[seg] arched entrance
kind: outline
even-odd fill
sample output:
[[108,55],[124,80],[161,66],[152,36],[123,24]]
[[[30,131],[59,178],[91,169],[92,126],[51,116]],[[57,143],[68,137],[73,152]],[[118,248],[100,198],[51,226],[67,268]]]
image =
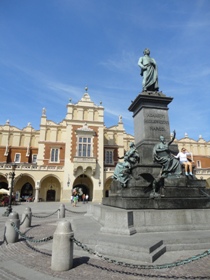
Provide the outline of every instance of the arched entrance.
[[6,177],[0,174],[0,190],[2,188],[8,190],[8,182]]
[[61,188],[60,183],[57,177],[51,174],[42,179],[40,183],[39,198],[40,200],[45,201],[60,201],[61,192]]
[[0,190],[2,188],[8,190],[8,183],[4,182],[0,182]]
[[104,197],[109,197],[109,193],[112,181],[112,179],[110,176],[106,181],[104,187]]
[[32,185],[28,182],[24,184],[21,189],[20,196],[23,200],[27,200],[27,198],[32,197],[33,197],[33,189]]
[[76,179],[73,185],[73,190],[76,190],[78,194],[80,202],[82,199],[82,194],[88,195],[90,201],[92,201],[93,193],[93,187],[91,179],[86,175],[84,174],[80,174]]

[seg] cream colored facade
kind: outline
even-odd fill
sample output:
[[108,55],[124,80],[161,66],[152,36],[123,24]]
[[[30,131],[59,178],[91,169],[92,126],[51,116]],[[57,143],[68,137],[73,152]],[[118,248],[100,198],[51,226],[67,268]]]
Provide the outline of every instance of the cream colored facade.
[[0,187],[10,187],[10,181],[9,176],[5,176],[11,172],[12,163],[16,162],[17,166],[15,172],[14,194],[18,194],[22,197],[34,196],[35,202],[42,201],[69,201],[71,197],[73,189],[78,188],[81,193],[89,194],[89,200],[101,202],[103,196],[108,195],[111,178],[114,168],[118,160],[118,156],[124,156],[124,151],[128,149],[129,143],[134,137],[126,133],[123,126],[122,117],[119,117],[118,124],[110,128],[104,127],[104,108],[101,104],[97,105],[92,102],[86,88],[86,91],[80,101],[74,105],[69,101],[65,118],[59,124],[47,119],[46,109],[43,109],[40,124],[40,130],[34,130],[30,123],[24,129],[19,129],[11,125],[8,120],[5,125],[0,126]]
[[[79,102],[74,105],[70,100],[66,107],[66,116],[59,124],[47,119],[46,109],[43,109],[40,122],[40,130],[34,130],[30,123],[24,129],[19,129],[11,125],[9,121],[0,127],[0,187],[10,188],[11,181],[7,175],[11,172],[12,163],[16,162],[17,166],[15,171],[14,194],[18,194],[22,197],[33,196],[35,202],[42,201],[59,201],[64,202],[69,201],[74,188],[80,189],[81,193],[89,194],[89,200],[101,202],[103,196],[108,196],[113,172],[116,165],[119,160],[129,148],[129,143],[134,141],[134,137],[126,132],[123,125],[122,117],[120,116],[117,124],[108,128],[104,126],[104,108],[102,104],[98,105],[94,104],[89,95],[86,87],[86,91]],[[210,184],[210,142],[206,142],[201,136],[197,142],[186,135],[183,139],[175,140],[180,150],[183,147],[192,152],[194,161],[196,165],[196,176],[207,180],[208,187]]]

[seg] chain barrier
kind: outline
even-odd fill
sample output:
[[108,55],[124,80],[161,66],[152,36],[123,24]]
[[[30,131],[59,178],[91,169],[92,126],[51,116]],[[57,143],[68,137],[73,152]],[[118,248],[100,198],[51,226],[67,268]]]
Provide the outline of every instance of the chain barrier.
[[59,209],[57,210],[51,214],[50,214],[46,216],[42,216],[34,215],[32,213],[32,217],[39,218],[45,218],[49,217],[53,215],[59,211],[61,210]]
[[27,214],[26,214],[23,220],[20,224],[20,226],[23,224],[27,217],[28,218],[29,218]]
[[78,212],[70,210],[66,208],[64,209],[68,212],[69,212],[77,214],[86,214],[87,212],[88,211],[82,212]]
[[38,248],[34,247],[26,240],[25,241],[26,246],[36,252],[40,253],[44,255],[49,256],[50,256],[51,258],[52,254],[44,251],[39,250]]
[[171,263],[162,264],[158,265],[144,265],[132,264],[124,262],[111,259],[100,254],[89,248],[81,242],[77,240],[73,237],[71,237],[71,240],[79,247],[86,251],[90,254],[94,255],[100,258],[101,259],[113,264],[125,267],[139,269],[164,269],[178,266],[187,264],[194,261],[198,260],[207,256],[210,255],[210,250],[208,250],[202,253],[189,258]]
[[11,224],[16,232],[24,239],[30,242],[40,243],[49,241],[53,239],[53,236],[51,236],[37,240],[36,240],[31,237],[26,236],[26,235],[21,232],[20,231],[17,227],[13,221]]

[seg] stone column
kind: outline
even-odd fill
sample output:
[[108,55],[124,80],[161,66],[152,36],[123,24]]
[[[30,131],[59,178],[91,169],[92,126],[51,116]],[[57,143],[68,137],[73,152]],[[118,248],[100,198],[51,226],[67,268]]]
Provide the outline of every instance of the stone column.
[[35,198],[34,202],[38,202],[39,200],[39,193],[40,185],[40,181],[36,181],[35,192]]
[[5,227],[5,235],[4,237],[7,243],[14,243],[18,241],[19,235],[19,234],[14,228],[11,224],[12,223],[14,223],[17,229],[19,230],[20,225],[20,221],[19,216],[17,212],[11,212],[8,219],[6,222]]
[[51,265],[51,269],[55,271],[65,271],[70,270],[73,266],[73,240],[71,239],[74,235],[73,231],[72,230],[71,225],[69,221],[63,220],[58,223],[56,230],[53,236],[52,252]]

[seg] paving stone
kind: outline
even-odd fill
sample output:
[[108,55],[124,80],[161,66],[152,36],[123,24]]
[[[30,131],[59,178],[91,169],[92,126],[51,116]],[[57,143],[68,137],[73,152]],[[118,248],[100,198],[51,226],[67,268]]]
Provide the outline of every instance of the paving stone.
[[[0,280],[29,280],[44,279],[48,280],[67,279],[82,280],[80,279],[91,280],[105,280],[109,279],[118,280],[123,280],[127,279],[132,280],[143,279],[148,280],[153,279],[210,279],[210,255],[196,261],[183,265],[175,267],[162,269],[143,269],[131,268],[117,265],[104,261],[93,255],[88,254],[88,252],[83,251],[74,244],[74,265],[72,270],[60,272],[51,270],[51,256],[52,240],[44,243],[38,242],[27,242],[22,239],[18,242],[13,244],[7,244],[3,241],[4,225],[7,218],[2,217],[3,210],[0,209],[0,262]],[[56,214],[46,218],[32,218],[32,227],[25,231],[26,235],[32,237],[36,240],[52,236],[56,228],[58,221]],[[65,219],[70,220],[75,231],[76,238],[85,238],[95,229],[90,227],[95,223],[96,231],[100,226],[98,223],[91,220],[91,217],[85,217],[84,214],[73,213],[68,212]],[[16,207],[20,214],[27,206],[31,207],[34,213],[41,215],[47,215],[59,208],[60,203],[26,203]],[[202,251],[182,251],[178,252],[167,252],[163,261],[179,260],[187,258]],[[85,205],[82,204],[72,210],[81,213],[85,211]],[[82,224],[85,226],[83,231],[77,232]],[[72,209],[70,202],[65,208]],[[92,237],[94,238],[94,233],[92,233]],[[160,261],[154,263],[157,265]]]

